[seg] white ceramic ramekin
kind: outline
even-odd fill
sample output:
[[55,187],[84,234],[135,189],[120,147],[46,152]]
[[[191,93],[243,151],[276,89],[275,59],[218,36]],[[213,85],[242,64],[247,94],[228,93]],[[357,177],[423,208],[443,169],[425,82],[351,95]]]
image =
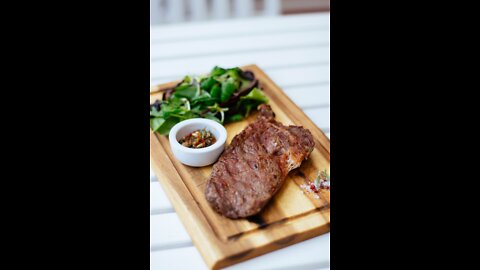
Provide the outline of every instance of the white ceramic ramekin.
[[[189,166],[200,167],[209,165],[215,162],[223,151],[224,149],[227,137],[227,130],[220,124],[212,120],[201,118],[193,118],[195,119],[190,119],[180,122],[171,128],[169,135],[169,140],[172,152],[177,159],[182,163]],[[207,147],[196,149],[183,146],[178,142],[179,140],[188,134],[199,129],[205,129],[211,132],[216,137],[216,142],[212,145]]]

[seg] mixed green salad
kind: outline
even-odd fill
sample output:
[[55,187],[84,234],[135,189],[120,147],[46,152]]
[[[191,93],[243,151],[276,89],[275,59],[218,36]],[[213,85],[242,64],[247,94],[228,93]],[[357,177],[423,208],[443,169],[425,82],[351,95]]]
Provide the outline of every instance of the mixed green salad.
[[258,87],[258,81],[252,72],[248,71],[244,71],[237,67],[226,69],[216,66],[212,70],[209,74],[197,77],[189,76],[185,76],[183,80],[174,87],[166,89],[161,89],[164,93],[161,100],[156,100],[150,107],[150,126],[153,131],[167,136],[172,127],[176,124],[184,120],[192,118],[205,118],[213,120],[223,124],[241,120],[246,117],[262,103],[268,103],[268,99]]

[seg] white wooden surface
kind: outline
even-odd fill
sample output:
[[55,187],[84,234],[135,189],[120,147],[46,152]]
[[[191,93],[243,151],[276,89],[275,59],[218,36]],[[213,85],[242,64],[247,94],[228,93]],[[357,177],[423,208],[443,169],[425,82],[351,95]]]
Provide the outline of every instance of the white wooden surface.
[[[187,21],[219,20],[233,18],[244,18],[259,15],[275,16],[281,13],[282,0],[206,0],[150,0],[151,25],[155,25],[163,23],[175,23]],[[255,5],[255,2],[259,2],[260,5]],[[262,7],[261,11],[257,7]]]
[[[314,14],[242,19],[218,22],[209,22],[151,27],[151,81],[152,85],[182,78],[185,74],[197,74],[208,71],[214,66],[230,67],[251,64],[258,64],[314,122],[330,137],[329,40],[329,13],[324,13]],[[151,269],[206,269],[206,266],[154,175],[152,170],[150,174],[151,188]],[[330,265],[330,233],[264,255],[230,267],[227,269],[328,269]]]

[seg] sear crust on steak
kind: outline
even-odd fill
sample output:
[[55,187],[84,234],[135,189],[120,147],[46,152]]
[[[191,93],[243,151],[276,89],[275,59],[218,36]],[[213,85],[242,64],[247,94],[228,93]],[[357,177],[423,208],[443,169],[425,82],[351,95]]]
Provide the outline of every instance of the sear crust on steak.
[[206,199],[217,212],[229,218],[235,219],[254,215],[261,211],[268,202],[282,186],[288,173],[292,170],[300,166],[302,161],[307,158],[314,148],[314,141],[310,131],[298,126],[285,126],[274,120],[275,115],[269,105],[261,104],[258,109],[260,111],[256,121],[245,128],[241,133],[237,134],[213,167],[212,173],[207,183],[205,193]]

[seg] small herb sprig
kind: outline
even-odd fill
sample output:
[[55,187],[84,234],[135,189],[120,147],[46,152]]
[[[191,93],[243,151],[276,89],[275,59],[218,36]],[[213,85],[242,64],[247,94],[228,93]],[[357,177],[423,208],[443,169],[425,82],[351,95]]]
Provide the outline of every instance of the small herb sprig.
[[314,185],[316,190],[318,190],[322,188],[327,189],[331,188],[330,187],[330,177],[328,173],[327,174],[327,169],[323,169],[325,170],[319,172],[317,175],[316,179],[314,181]]

